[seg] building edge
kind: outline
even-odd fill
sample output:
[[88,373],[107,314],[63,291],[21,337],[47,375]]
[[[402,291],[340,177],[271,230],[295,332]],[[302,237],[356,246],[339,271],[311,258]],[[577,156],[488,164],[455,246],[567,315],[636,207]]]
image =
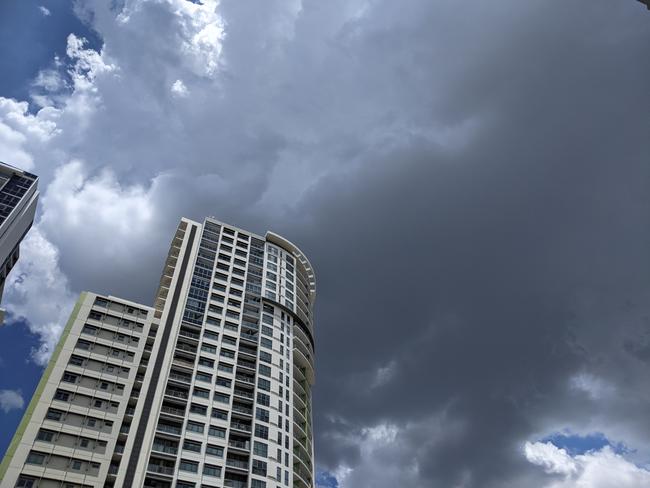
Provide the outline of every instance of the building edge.
[[82,305],[86,298],[87,292],[83,291],[80,295],[63,330],[56,347],[41,378],[15,433],[12,439],[0,465],[0,480],[3,480],[15,453],[15,452],[32,417],[34,411],[41,399],[42,394],[49,379],[67,338],[74,323],[77,318]]

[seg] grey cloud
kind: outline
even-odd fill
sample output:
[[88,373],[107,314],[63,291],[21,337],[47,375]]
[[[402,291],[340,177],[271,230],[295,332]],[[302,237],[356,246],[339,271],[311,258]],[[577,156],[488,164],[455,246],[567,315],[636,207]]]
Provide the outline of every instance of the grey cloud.
[[[95,24],[122,68],[122,84],[100,79],[105,108],[97,113],[87,133],[88,142],[70,151],[94,168],[111,165],[123,184],[142,183],[156,212],[136,241],[125,247],[125,260],[110,270],[94,265],[87,241],[48,231],[61,248],[63,266],[74,288],[92,288],[147,301],[153,293],[169,236],[181,214],[200,219],[207,213],[259,232],[272,228],[298,244],[316,266],[318,282],[317,324],[316,453],[322,467],[352,467],[345,488],[395,486],[395,473],[408,464],[418,468],[405,474],[411,487],[498,487],[541,486],[545,477],[522,456],[521,443],[548,431],[568,427],[599,430],[623,438],[645,456],[650,437],[646,419],[648,363],[647,297],[650,292],[650,163],[650,132],[647,48],[650,38],[650,18],[632,2],[583,1],[413,2],[303,2],[298,13],[286,2],[264,2],[264,7],[226,0],[219,7],[227,26],[223,47],[223,69],[215,79],[190,73],[171,42],[158,47],[161,37],[147,36],[164,25],[177,34],[175,19],[160,5],[148,5],[148,16],[134,16],[134,28],[114,26],[110,15],[98,8]],[[596,399],[571,385],[571,377],[591,374],[618,393]],[[394,427],[395,457],[368,433],[382,424]],[[176,78],[182,78],[191,95],[180,105],[165,92]],[[394,365],[384,384],[369,388],[379,369]],[[139,46],[128,59],[129,45]]]

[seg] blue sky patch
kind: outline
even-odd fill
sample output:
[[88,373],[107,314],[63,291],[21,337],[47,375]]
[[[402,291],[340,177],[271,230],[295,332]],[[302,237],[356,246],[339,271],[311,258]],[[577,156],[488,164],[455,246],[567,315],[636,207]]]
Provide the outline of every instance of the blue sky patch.
[[541,440],[544,442],[550,442],[557,447],[564,449],[573,456],[583,454],[590,451],[597,451],[609,445],[617,454],[624,454],[630,451],[623,443],[614,443],[607,438],[604,434],[599,432],[588,434],[583,436],[566,432],[553,434]]
[[318,488],[338,488],[338,482],[336,478],[330,473],[326,471],[322,470],[317,470],[316,477],[316,484]]

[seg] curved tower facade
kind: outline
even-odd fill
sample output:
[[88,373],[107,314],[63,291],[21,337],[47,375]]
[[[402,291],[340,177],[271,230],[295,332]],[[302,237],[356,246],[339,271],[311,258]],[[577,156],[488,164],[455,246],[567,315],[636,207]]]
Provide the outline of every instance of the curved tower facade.
[[249,488],[314,488],[311,388],[314,382],[314,338],[313,309],[316,288],[313,268],[302,252],[290,241],[270,231],[263,237],[209,218],[202,223],[182,219],[173,237],[153,307],[90,293],[83,293],[0,469],[5,476],[0,487],[54,487]]

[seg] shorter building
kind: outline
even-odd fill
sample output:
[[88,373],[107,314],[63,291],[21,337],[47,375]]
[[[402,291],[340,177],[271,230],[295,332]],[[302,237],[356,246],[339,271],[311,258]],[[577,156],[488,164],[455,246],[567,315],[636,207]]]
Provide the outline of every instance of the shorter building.
[[[0,299],[1,299],[6,279],[9,273],[19,258],[19,246],[33,222],[35,214],[38,196],[37,186],[38,180],[37,176],[0,162]],[[0,308],[0,325],[4,320],[4,309]]]
[[207,217],[202,223],[182,218],[173,237],[152,307],[113,297],[82,293],[0,466],[0,488],[315,488],[312,413],[312,387],[315,380],[313,310],[316,288],[314,270],[304,254],[290,241],[270,231],[263,237]]

